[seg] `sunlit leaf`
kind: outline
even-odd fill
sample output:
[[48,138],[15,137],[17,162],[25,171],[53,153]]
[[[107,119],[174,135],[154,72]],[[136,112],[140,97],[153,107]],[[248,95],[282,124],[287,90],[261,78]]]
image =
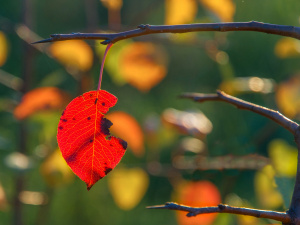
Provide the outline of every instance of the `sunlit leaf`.
[[117,168],[111,175],[108,180],[109,189],[113,197],[115,202],[118,206],[120,208],[124,210],[130,210],[136,206],[141,200],[145,194],[147,190],[149,183],[149,178],[147,173],[143,169],[139,168],[133,168],[129,169],[123,168]]
[[[216,206],[221,203],[221,197],[218,188],[212,183],[208,181],[199,181],[195,182],[188,182],[184,183],[179,187],[178,194],[178,199],[175,201],[184,205],[195,207]],[[181,225],[199,225],[197,224],[207,225],[212,224],[215,219],[218,215],[215,213],[198,215],[194,217],[186,217],[187,212],[177,211],[176,210],[178,222]]]
[[200,0],[200,1],[203,5],[205,7],[212,12],[218,16],[222,22],[231,22],[233,21],[233,17],[235,13],[235,5],[232,0]]
[[110,9],[117,10],[121,9],[121,8],[123,4],[123,0],[100,0],[105,7]]
[[23,204],[32,205],[46,205],[48,202],[48,197],[45,193],[41,192],[29,191],[21,191],[19,194],[19,201],[23,203]]
[[17,119],[21,120],[26,118],[36,112],[41,111],[57,109],[59,109],[63,108],[70,99],[70,96],[65,92],[55,87],[43,87],[41,88],[37,88],[30,91],[25,94],[22,99],[18,106],[16,107],[14,111],[14,115]]
[[88,191],[99,180],[108,174],[118,164],[125,153],[128,144],[123,140],[110,135],[109,129],[112,124],[108,119],[104,118],[105,113],[116,104],[117,100],[115,96],[104,90],[100,90],[98,91],[91,91],[77,97],[70,102],[63,112],[58,125],[57,139],[59,147],[64,158],[75,174],[86,183]]
[[92,66],[93,62],[93,53],[91,47],[85,42],[81,40],[71,40],[73,41],[68,41],[56,42],[50,46],[50,52],[53,57],[68,68],[74,68],[81,71],[85,71],[89,70]]
[[0,32],[0,67],[6,62],[8,51],[8,44],[5,33],[1,31]]
[[158,84],[165,76],[167,72],[166,63],[166,56],[162,48],[155,45],[151,43],[141,42],[136,42],[126,46],[121,53],[119,63],[120,71],[124,78],[127,82],[141,91],[145,92],[150,90],[154,86]]
[[193,22],[195,18],[197,13],[198,7],[196,0],[179,0],[181,1],[175,0],[165,0],[165,6],[166,10],[165,17],[165,24],[167,25],[184,24]]
[[176,129],[185,134],[189,134],[199,138],[203,138],[204,137],[212,131],[213,126],[210,120],[200,111],[182,111],[174,109],[167,109],[163,112],[162,117],[162,119],[164,123],[164,124],[169,125],[176,128]]
[[277,189],[277,185],[276,185],[274,177],[276,173],[274,169],[271,165],[267,165],[261,170],[256,172],[254,180],[256,194],[257,198],[261,205],[265,208],[272,209],[280,207],[283,203],[283,199],[281,194],[280,193]]
[[136,156],[142,156],[144,153],[144,135],[142,130],[140,126],[136,120],[130,115],[124,112],[118,111],[117,111],[107,114],[106,118],[108,118],[111,122],[112,120],[113,125],[110,129],[111,133],[125,140],[128,144],[128,146]]
[[14,152],[6,156],[6,157],[4,161],[7,167],[17,172],[23,172],[28,170],[32,168],[33,166],[33,160],[27,156],[19,152]]
[[269,145],[268,149],[269,155],[272,161],[272,163],[276,172],[276,174],[280,176],[293,177],[296,175],[297,171],[297,157],[298,151],[296,147],[292,146],[291,146],[283,140],[279,139],[274,139]]
[[271,79],[267,79],[258,77],[238,77],[230,80],[226,80],[222,82],[219,88],[223,91],[231,95],[233,95],[241,93],[254,92],[266,94],[274,91],[275,82]]
[[291,57],[300,56],[300,41],[293,38],[285,37],[283,38],[282,38],[276,43],[275,48],[274,50],[276,55],[280,58],[286,58]]
[[57,149],[44,161],[40,168],[40,171],[48,185],[52,187],[58,187],[69,183],[74,180],[74,175],[73,173],[63,158],[59,149]]
[[291,77],[288,81],[280,83],[278,86],[276,93],[276,101],[279,108],[282,113],[286,116],[290,118],[293,118],[298,116],[300,112],[300,76],[296,74],[296,76]]

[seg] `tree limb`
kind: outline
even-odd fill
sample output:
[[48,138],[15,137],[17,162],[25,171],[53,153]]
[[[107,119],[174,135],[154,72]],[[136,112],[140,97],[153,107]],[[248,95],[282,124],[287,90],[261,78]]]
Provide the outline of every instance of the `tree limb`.
[[218,206],[196,208],[178,204],[174,203],[170,202],[172,203],[166,203],[165,205],[151,206],[146,208],[151,209],[164,209],[173,210],[184,211],[188,212],[187,215],[189,217],[196,216],[200,214],[215,213],[224,213],[237,214],[251,216],[259,218],[266,218],[275,220],[280,221],[284,223],[290,223],[291,219],[289,215],[285,212],[280,212],[265,210],[261,210],[249,208],[238,207],[234,207],[227,205],[223,204],[219,204]]
[[181,97],[185,98],[189,98],[193,100],[198,102],[213,101],[223,101],[231,104],[235,106],[240,109],[247,110],[254,112],[270,119],[277,123],[289,131],[294,135],[295,135],[298,128],[299,128],[299,124],[291,120],[283,115],[277,111],[272,110],[243,100],[237,98],[229,95],[221,91],[218,91],[217,94],[206,94],[190,93],[186,93],[181,96]]
[[252,21],[250,22],[242,22],[220,23],[203,23],[195,24],[173,25],[139,25],[137,29],[122,32],[118,33],[82,33],[60,34],[54,34],[50,35],[50,38],[35,42],[32,44],[40,43],[60,41],[67,40],[82,39],[99,40],[104,40],[102,44],[114,43],[118,41],[126,39],[145,35],[161,33],[186,33],[190,32],[211,31],[225,32],[232,31],[253,31],[279,35],[284,36],[292,37],[300,40],[300,27],[281,25],[264,23],[260,22]]

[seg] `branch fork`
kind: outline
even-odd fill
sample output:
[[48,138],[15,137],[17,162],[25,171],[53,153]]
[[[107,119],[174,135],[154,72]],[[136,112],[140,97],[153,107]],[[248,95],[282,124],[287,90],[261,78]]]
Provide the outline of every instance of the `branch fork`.
[[[300,27],[263,23],[255,21],[249,22],[215,23],[189,24],[183,25],[170,25],[155,26],[147,24],[138,25],[137,29],[116,33],[84,33],[56,34],[50,35],[50,38],[35,42],[33,44],[59,41],[80,39],[91,40],[103,40],[102,44],[112,44],[122,40],[151,34],[164,33],[183,33],[209,31],[223,32],[236,31],[251,31],[260,32],[295,38],[300,40]],[[292,200],[288,212],[279,212],[246,208],[236,207],[220,204],[217,206],[197,208],[182,205],[175,203],[166,203],[165,205],[153,206],[147,207],[150,209],[164,209],[185,211],[188,212],[187,216],[194,216],[205,213],[226,213],[247,215],[262,218],[268,218],[280,221],[284,224],[295,225],[300,225],[300,168],[299,164],[300,160],[300,154],[298,154],[298,165],[295,185]],[[299,151],[300,149],[300,131],[299,124],[289,119],[277,111],[272,110],[231,96],[219,90],[216,94],[208,94],[186,93],[180,97],[191,99],[198,102],[213,101],[222,101],[233,105],[240,109],[247,110],[254,112],[272,120],[293,134]]]

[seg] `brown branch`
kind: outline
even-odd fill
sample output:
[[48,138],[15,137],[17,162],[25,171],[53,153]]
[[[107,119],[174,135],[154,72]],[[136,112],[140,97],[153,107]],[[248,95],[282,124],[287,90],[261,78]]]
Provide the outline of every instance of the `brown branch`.
[[291,120],[283,115],[277,111],[272,110],[243,100],[237,98],[229,95],[221,91],[218,91],[217,94],[208,94],[188,93],[184,94],[180,97],[193,99],[193,100],[198,102],[213,101],[223,101],[231,104],[235,106],[240,109],[247,110],[254,112],[270,119],[277,123],[289,131],[294,135],[295,135],[298,128],[299,128],[299,124]]
[[295,133],[294,138],[295,136],[295,140],[298,150],[297,169],[295,185],[294,184],[294,189],[291,201],[290,207],[287,213],[291,214],[290,215],[293,219],[293,224],[300,224],[300,163],[300,152],[299,154],[300,146],[300,128],[298,128]]
[[271,163],[269,158],[255,154],[249,154],[251,155],[237,156],[229,155],[214,157],[197,156],[197,157],[176,156],[173,160],[173,165],[176,169],[187,170],[223,170],[228,169],[251,170],[260,170],[265,166]]
[[151,209],[164,209],[173,210],[184,211],[188,212],[187,216],[189,217],[196,216],[200,214],[215,213],[222,213],[237,214],[251,216],[259,218],[266,218],[271,219],[285,223],[290,223],[291,219],[289,215],[285,212],[280,212],[265,210],[252,209],[252,208],[233,207],[228,205],[223,204],[219,204],[218,206],[196,208],[178,204],[176,203],[166,203],[165,205],[151,206],[146,208]]
[[145,35],[161,33],[186,33],[190,32],[211,31],[225,32],[232,31],[253,31],[279,35],[284,36],[292,37],[300,40],[300,27],[281,25],[263,23],[261,22],[252,21],[250,22],[242,22],[220,23],[206,23],[196,24],[174,25],[142,25],[138,26],[138,29],[131,30],[118,33],[82,33],[60,34],[54,34],[50,35],[50,38],[39,41],[34,43],[41,43],[58,41],[80,39],[100,40],[104,40],[102,44],[114,43],[118,41],[126,39]]

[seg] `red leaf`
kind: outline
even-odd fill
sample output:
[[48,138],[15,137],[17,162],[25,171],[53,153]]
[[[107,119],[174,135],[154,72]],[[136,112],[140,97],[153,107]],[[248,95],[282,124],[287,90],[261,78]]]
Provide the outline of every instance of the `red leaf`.
[[127,147],[127,143],[121,139],[116,137],[110,136],[109,128],[112,124],[108,119],[104,118],[104,114],[117,103],[117,98],[113,95],[103,90],[98,91],[90,91],[72,100],[63,112],[58,126],[57,141],[64,158],[75,174],[86,183],[88,191],[99,179],[104,177],[109,172],[118,164],[124,154]]

